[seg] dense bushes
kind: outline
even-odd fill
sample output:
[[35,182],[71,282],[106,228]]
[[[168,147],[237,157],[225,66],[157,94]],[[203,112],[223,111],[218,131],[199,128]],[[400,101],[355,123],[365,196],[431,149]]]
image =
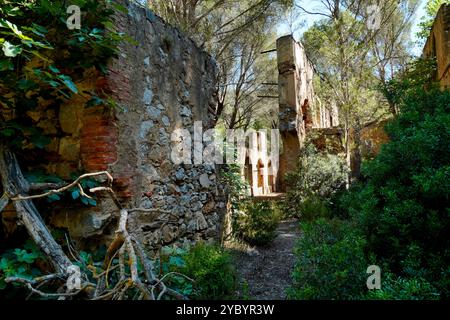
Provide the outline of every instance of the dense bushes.
[[448,297],[449,291],[448,279],[450,272],[448,265],[450,258],[450,225],[448,199],[450,187],[450,156],[448,152],[450,139],[450,92],[436,89],[427,92],[420,90],[413,91],[403,102],[400,115],[385,128],[391,140],[384,146],[377,157],[363,166],[364,183],[355,187],[351,194],[341,202],[348,210],[349,214],[357,223],[366,236],[368,248],[375,253],[379,263],[386,263],[396,275],[409,278],[415,275],[420,275]]
[[42,272],[39,267],[39,262],[44,262],[43,255],[30,239],[25,244],[23,248],[18,248],[7,250],[0,254],[0,300],[2,297],[13,298],[21,295],[28,294],[28,292],[16,283],[8,284],[4,281],[8,277],[19,277],[27,279],[31,279],[42,275]]
[[322,153],[318,152],[312,144],[308,143],[301,155],[298,168],[295,172],[286,176],[286,183],[289,190],[281,208],[286,216],[301,218],[303,220],[310,220],[315,218],[328,216],[331,203],[334,195],[345,186],[347,170],[343,159],[336,155]]
[[7,145],[20,150],[42,149],[52,141],[43,130],[35,125],[29,114],[45,106],[48,113],[64,103],[73,95],[81,94],[86,107],[98,105],[116,106],[115,101],[99,89],[89,92],[77,87],[77,83],[83,81],[82,76],[88,72],[93,73],[105,74],[107,70],[106,66],[109,58],[117,56],[119,43],[127,37],[112,30],[112,17],[115,9],[126,10],[116,4],[108,5],[108,1],[80,0],[71,3],[78,5],[84,15],[80,30],[70,30],[66,25],[68,3],[60,0],[47,1],[14,0],[16,1],[2,1],[0,8],[0,46],[2,50],[0,57],[0,105],[14,110],[14,117],[0,118],[0,140]]
[[264,245],[272,241],[276,235],[276,230],[280,220],[280,216],[274,205],[267,201],[247,201],[243,206],[243,212],[236,220],[234,228],[237,237],[252,245]]
[[[424,299],[449,298],[450,280],[450,221],[449,216],[450,162],[449,148],[450,136],[450,92],[430,88],[426,91],[420,88],[409,88],[399,103],[401,113],[385,127],[391,141],[384,145],[376,158],[363,164],[361,181],[348,191],[335,194],[337,201],[332,208],[333,214],[337,213],[341,220],[334,218],[302,223],[303,235],[298,244],[296,266],[294,272],[294,283],[291,293],[291,298],[316,298],[351,299],[356,298],[379,299]],[[367,277],[365,270],[371,263],[381,267],[381,290],[368,291],[365,285]]]
[[185,266],[180,270],[195,280],[194,287],[193,297],[197,299],[219,299],[230,298],[234,292],[236,281],[233,264],[230,255],[221,248],[216,246],[202,244],[198,244],[189,251],[185,256]]
[[365,239],[356,232],[354,226],[348,222],[336,219],[329,220],[321,218],[315,221],[302,223],[301,228],[303,235],[298,244],[295,253],[297,258],[293,274],[293,286],[289,293],[290,298],[297,299],[354,299],[361,298],[365,288],[366,278],[366,271],[368,264],[364,255]]
[[179,275],[172,278],[172,284],[176,287],[178,291],[194,299],[228,299],[233,297],[234,292],[236,285],[236,276],[231,255],[218,246],[200,243],[186,250],[180,249],[174,249],[165,253],[169,256],[164,265],[169,267],[166,271],[178,272],[194,280],[193,283],[184,277]]

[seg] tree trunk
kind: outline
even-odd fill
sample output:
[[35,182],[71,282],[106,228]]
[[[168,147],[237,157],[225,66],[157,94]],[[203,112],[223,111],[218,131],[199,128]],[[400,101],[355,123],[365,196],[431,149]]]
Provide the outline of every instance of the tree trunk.
[[[67,268],[73,264],[70,261],[63,251],[60,245],[55,241],[36,208],[31,200],[21,200],[19,201],[14,201],[14,206],[16,210],[19,222],[24,226],[31,237],[48,259],[57,273],[64,274],[67,272]],[[17,160],[14,154],[5,145],[0,145],[0,172],[3,188],[3,192],[10,198],[19,195],[26,196],[29,190],[29,184],[24,177]]]
[[358,127],[354,129],[353,136],[353,148],[351,154],[351,164],[352,182],[356,180],[356,181],[359,180],[361,173],[361,165],[362,161],[360,147],[361,149],[361,136],[360,138],[361,131],[359,127],[358,125]]

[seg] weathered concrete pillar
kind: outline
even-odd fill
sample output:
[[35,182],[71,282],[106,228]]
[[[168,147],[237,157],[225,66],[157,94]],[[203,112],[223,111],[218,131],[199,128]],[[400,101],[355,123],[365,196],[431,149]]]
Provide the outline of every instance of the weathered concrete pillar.
[[301,109],[299,106],[298,93],[298,71],[295,59],[296,44],[293,36],[287,36],[277,39],[277,59],[279,74],[278,82],[279,94],[279,127],[284,151],[280,156],[280,164],[279,175],[280,179],[279,184],[281,191],[285,191],[284,177],[286,173],[295,169],[300,153],[300,133],[304,131],[302,127],[298,127],[303,125]]

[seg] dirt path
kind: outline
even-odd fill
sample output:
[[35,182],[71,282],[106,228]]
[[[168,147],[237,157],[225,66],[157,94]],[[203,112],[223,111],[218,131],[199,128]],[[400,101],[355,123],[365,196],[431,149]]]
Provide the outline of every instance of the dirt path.
[[[291,274],[294,264],[294,257],[293,252],[296,241],[299,236],[298,221],[286,221],[279,224],[277,231],[277,236],[272,243],[265,247],[259,247],[235,253],[235,259],[238,276],[240,277],[240,285],[244,284],[244,289],[241,288],[237,294],[242,298],[247,298],[261,300],[281,300],[286,299],[286,290],[291,284]],[[249,285],[245,290],[245,283]]]

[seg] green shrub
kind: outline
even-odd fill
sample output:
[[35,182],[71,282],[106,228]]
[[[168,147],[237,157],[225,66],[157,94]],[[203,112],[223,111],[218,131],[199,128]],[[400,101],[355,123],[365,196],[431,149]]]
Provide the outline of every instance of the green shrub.
[[289,298],[294,299],[359,299],[367,292],[366,282],[367,278],[366,270],[368,265],[364,253],[365,241],[362,236],[356,233],[353,225],[348,222],[336,219],[329,220],[321,218],[311,222],[306,222],[301,224],[302,235],[295,250],[296,262],[293,273],[293,285],[289,292]]
[[43,255],[32,241],[27,241],[23,247],[7,250],[0,255],[0,297],[5,295],[11,298],[16,298],[28,293],[23,287],[16,283],[8,284],[4,281],[8,277],[17,277],[31,279],[42,275],[42,272],[37,264],[38,260],[44,261]]
[[382,285],[380,290],[370,290],[365,299],[376,300],[439,300],[440,294],[437,289],[426,280],[420,277],[406,278],[397,277],[390,273],[385,273],[382,277]]
[[176,269],[181,273],[191,278],[195,281],[193,284],[193,290],[191,294],[192,298],[201,300],[206,299],[227,299],[233,296],[236,285],[236,277],[231,255],[218,246],[200,243],[189,249],[186,253],[180,255],[183,260],[180,260]]
[[282,205],[282,211],[286,217],[293,217],[309,219],[328,216],[331,204],[331,200],[336,193],[344,187],[346,182],[347,172],[344,160],[340,157],[336,155],[319,153],[313,145],[308,143],[303,151],[299,161],[299,165],[296,171],[287,175],[286,180],[288,191],[285,199]]
[[323,217],[330,217],[330,209],[328,203],[317,195],[312,195],[302,200],[298,205],[298,210],[301,214],[302,221],[311,221],[318,218]]
[[280,215],[274,206],[268,201],[248,201],[243,207],[243,212],[236,220],[234,227],[235,233],[237,237],[252,245],[264,245],[269,243],[276,237],[276,230],[280,221]]
[[368,248],[376,254],[378,264],[387,264],[394,274],[410,280],[412,275],[419,274],[445,297],[449,297],[448,264],[450,260],[450,223],[449,214],[450,164],[449,144],[450,140],[450,92],[434,89],[427,91],[416,89],[404,98],[401,107],[401,113],[385,128],[391,140],[382,147],[380,154],[373,160],[363,165],[363,183],[353,189],[351,193],[343,198],[341,205],[347,208],[348,215],[354,219],[367,239]]

